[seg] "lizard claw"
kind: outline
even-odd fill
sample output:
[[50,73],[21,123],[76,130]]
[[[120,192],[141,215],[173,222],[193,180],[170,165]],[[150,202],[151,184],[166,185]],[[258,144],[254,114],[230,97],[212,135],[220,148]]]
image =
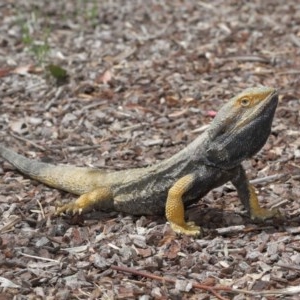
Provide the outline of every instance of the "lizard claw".
[[56,204],[55,211],[55,215],[58,216],[62,215],[65,211],[63,208],[64,205],[60,202]]
[[84,201],[80,201],[80,198],[75,201],[65,204],[59,205],[56,209],[56,215],[61,215],[65,213],[73,215],[73,216],[79,214],[77,215],[81,215],[84,211],[86,211],[85,207],[85,203]]
[[202,231],[201,227],[197,226],[196,226],[194,222],[188,222],[182,225],[180,225],[170,222],[171,227],[176,233],[183,234],[191,236],[202,236]]
[[61,205],[56,208],[56,215],[61,215],[65,213],[74,215],[77,214],[81,214],[83,210],[81,209],[83,208],[77,208],[75,203],[70,203],[62,205]]
[[282,216],[282,215],[279,210],[275,208],[273,209],[267,209],[263,208],[259,207],[261,208],[251,211],[251,219],[253,220],[257,220],[261,221],[275,217],[277,218],[281,218]]

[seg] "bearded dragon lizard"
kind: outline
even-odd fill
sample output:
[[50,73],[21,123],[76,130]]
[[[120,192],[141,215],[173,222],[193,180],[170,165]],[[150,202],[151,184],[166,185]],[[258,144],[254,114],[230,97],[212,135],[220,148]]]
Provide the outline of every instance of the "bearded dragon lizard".
[[200,234],[200,228],[193,223],[185,221],[184,212],[186,207],[196,202],[211,190],[229,181],[234,185],[237,190],[239,197],[252,219],[264,219],[279,215],[276,209],[269,210],[260,207],[254,188],[249,182],[241,163],[256,154],[264,145],[270,133],[272,123],[278,100],[278,94],[275,89],[267,87],[260,87],[247,89],[230,100],[221,108],[207,130],[183,149],[173,156],[149,167],[115,171],[111,171],[65,165],[53,165],[29,159],[16,153],[0,144],[0,155],[14,166],[22,173],[38,181],[55,188],[79,195],[78,199],[57,208],[58,215],[65,212],[78,213],[83,213],[94,208],[123,212],[135,215],[159,215],[164,214],[175,232],[191,235],[196,235]]

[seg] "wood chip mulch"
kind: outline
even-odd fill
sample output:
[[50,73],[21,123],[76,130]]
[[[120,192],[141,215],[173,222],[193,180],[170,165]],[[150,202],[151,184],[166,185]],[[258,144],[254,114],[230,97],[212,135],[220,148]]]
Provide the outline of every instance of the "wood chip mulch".
[[[70,201],[75,196],[52,189],[22,176],[7,163],[0,159],[0,299],[141,299],[300,299],[300,131],[300,6],[298,1],[267,0],[263,1],[195,1],[180,0],[168,1],[46,1],[30,0],[17,2],[10,0],[0,3],[0,139],[2,143],[20,153],[37,160],[109,169],[120,169],[146,166],[173,155],[198,136],[207,126],[222,103],[246,87],[262,85],[277,87],[280,91],[279,103],[269,140],[263,149],[252,159],[243,163],[258,192],[262,206],[279,208],[284,218],[256,224],[247,217],[232,186],[228,184],[212,191],[187,211],[187,217],[203,227],[204,238],[196,238],[174,235],[163,217],[137,217],[113,213],[94,212],[82,217],[54,217],[55,207],[58,202]],[[50,66],[59,66],[68,74],[60,78],[53,76]]]

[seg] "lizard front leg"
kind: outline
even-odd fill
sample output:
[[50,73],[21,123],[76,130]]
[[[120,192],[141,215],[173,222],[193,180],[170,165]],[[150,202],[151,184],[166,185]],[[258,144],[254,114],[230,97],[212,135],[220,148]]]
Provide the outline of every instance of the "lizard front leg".
[[76,213],[80,214],[87,211],[91,210],[93,207],[97,207],[105,209],[114,207],[113,206],[113,198],[112,193],[110,188],[106,187],[100,187],[88,192],[83,194],[76,200],[61,206],[56,209],[56,214],[61,214],[65,212],[74,214]]
[[255,189],[249,182],[242,166],[238,166],[235,176],[231,181],[236,188],[240,199],[243,204],[249,213],[252,220],[263,220],[274,217],[280,217],[280,212],[276,209],[268,209],[262,208],[259,204]]
[[182,199],[182,197],[187,190],[191,187],[195,180],[194,175],[190,174],[181,178],[169,189],[166,204],[165,211],[167,220],[170,222],[171,227],[175,232],[188,235],[198,235],[201,233],[201,229],[199,226],[195,226],[194,222],[185,222],[184,215],[184,205]]

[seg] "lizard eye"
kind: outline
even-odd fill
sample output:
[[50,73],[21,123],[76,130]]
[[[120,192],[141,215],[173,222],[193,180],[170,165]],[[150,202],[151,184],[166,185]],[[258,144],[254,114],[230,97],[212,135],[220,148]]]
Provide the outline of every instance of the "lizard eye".
[[240,101],[241,106],[245,107],[249,106],[250,102],[251,101],[247,98],[242,98]]

